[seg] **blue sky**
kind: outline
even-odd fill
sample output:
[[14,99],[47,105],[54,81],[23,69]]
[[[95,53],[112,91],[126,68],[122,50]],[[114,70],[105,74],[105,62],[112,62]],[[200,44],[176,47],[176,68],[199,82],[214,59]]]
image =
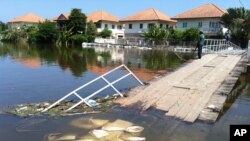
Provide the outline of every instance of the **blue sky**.
[[125,18],[125,17],[145,9],[154,8],[159,10],[170,16],[174,16],[181,13],[185,11],[206,3],[213,3],[217,5],[222,8],[226,9],[230,7],[238,7],[242,4],[238,1],[241,1],[245,7],[245,8],[250,9],[250,0],[1,0],[0,5],[1,6],[0,11],[0,21],[7,22],[13,18],[17,17],[30,12],[38,14],[38,15],[49,19],[57,16],[61,13],[69,12],[73,8],[81,8],[83,12],[87,14],[93,12],[97,10],[104,10],[120,18]]

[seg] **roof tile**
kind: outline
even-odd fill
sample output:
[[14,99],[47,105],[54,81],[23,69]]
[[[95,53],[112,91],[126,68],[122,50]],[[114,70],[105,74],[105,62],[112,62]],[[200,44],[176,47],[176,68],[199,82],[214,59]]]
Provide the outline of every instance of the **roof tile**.
[[13,23],[24,22],[37,23],[45,21],[45,19],[32,13],[27,13],[29,14],[26,14],[17,18],[12,19],[10,22]]
[[198,7],[185,12],[178,15],[172,18],[173,19],[184,19],[201,18],[207,18],[216,17],[220,17],[227,12],[225,11],[227,10],[224,10],[220,8],[214,4],[206,4],[202,5]]
[[87,20],[90,21],[92,20],[93,22],[104,21],[119,22],[119,18],[118,18],[114,16],[109,13],[106,12],[102,10],[100,10],[93,13],[89,14],[88,13]]
[[125,18],[120,20],[121,22],[130,21],[152,21],[159,20],[171,22],[176,22],[175,20],[171,20],[170,16],[168,16],[161,12],[155,9],[148,9],[143,11],[142,11],[135,14],[131,16],[129,16]]

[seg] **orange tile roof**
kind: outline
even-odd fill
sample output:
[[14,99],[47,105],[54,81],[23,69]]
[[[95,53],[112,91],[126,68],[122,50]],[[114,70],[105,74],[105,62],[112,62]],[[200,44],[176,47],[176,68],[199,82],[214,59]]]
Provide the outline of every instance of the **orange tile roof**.
[[92,20],[93,22],[104,21],[119,22],[119,18],[118,18],[114,16],[109,13],[106,12],[102,10],[100,10],[93,13],[89,14],[88,13],[87,20],[90,21]]
[[27,22],[32,23],[37,23],[45,21],[45,19],[32,13],[27,13],[29,14],[26,14],[17,18],[12,19],[10,22],[11,23]]
[[183,13],[176,16],[171,19],[185,19],[202,18],[207,18],[216,17],[220,17],[227,12],[225,10],[220,8],[214,4],[206,4],[202,5],[198,7]]
[[155,9],[148,9],[143,11],[142,11],[135,14],[131,16],[129,16],[125,18],[120,20],[121,22],[134,21],[153,21],[157,20],[170,22],[176,22],[175,20],[171,20],[170,16],[168,16],[165,14]]

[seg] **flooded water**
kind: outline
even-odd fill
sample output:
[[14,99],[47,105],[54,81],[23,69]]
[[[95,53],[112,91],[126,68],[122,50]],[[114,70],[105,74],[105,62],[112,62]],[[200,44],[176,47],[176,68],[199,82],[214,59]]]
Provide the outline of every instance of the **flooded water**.
[[[95,49],[84,49],[78,48],[60,49],[44,45],[42,46],[28,46],[25,44],[12,45],[14,44],[0,44],[0,109],[22,103],[47,101],[50,100],[56,100],[72,90],[94,78],[123,63],[127,65],[141,80],[147,81],[167,72],[181,64],[191,56],[189,55],[177,55],[166,50],[151,50],[127,49],[118,49],[114,48],[110,49],[97,48]],[[4,141],[25,141],[29,140],[36,141],[42,141],[53,140],[52,132],[57,137],[61,137],[69,134],[77,139],[82,139],[90,136],[89,132],[94,129],[99,129],[98,127],[94,128],[88,127],[85,121],[90,119],[97,120],[104,120],[110,123],[121,120],[144,127],[143,131],[139,136],[145,137],[149,141],[155,140],[160,141],[196,141],[205,140],[209,141],[218,140],[218,141],[229,140],[229,125],[234,124],[250,124],[250,110],[248,110],[250,103],[250,75],[244,73],[240,78],[234,90],[218,120],[215,124],[210,124],[199,122],[190,124],[166,117],[162,112],[151,109],[143,113],[134,109],[128,109],[116,107],[104,113],[94,114],[88,114],[79,116],[63,117],[35,117],[21,118],[16,116],[5,114],[0,114],[0,139]],[[125,90],[129,87],[133,87],[139,84],[131,78],[127,78],[116,85],[121,90]],[[100,83],[91,86],[87,92],[93,91]],[[114,92],[109,89],[101,93],[104,95]],[[120,72],[116,72],[115,75],[120,74]],[[133,134],[128,136],[134,136]]]

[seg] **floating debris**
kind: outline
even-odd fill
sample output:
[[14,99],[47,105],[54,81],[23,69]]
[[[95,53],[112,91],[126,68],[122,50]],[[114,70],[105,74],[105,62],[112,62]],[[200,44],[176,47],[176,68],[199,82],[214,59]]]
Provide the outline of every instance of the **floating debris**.
[[129,137],[125,139],[128,141],[145,141],[147,139],[144,137]]
[[90,118],[91,119],[83,118],[79,118],[75,120],[74,119],[71,123],[70,121],[70,125],[71,125],[75,127],[87,129],[92,129],[101,127],[109,122],[108,120],[96,119],[94,119]]
[[128,127],[132,126],[134,124],[132,123],[124,120],[118,119],[117,120],[104,126],[102,129],[105,130],[109,131],[113,129],[118,129],[119,131],[124,130]]
[[[146,139],[145,137],[141,137],[140,132],[142,132],[144,128],[140,126],[133,126],[133,123],[124,120],[118,119],[112,122],[108,120],[101,119],[97,119],[89,118],[90,119],[84,118],[79,118],[70,122],[70,124],[76,127],[78,127],[88,129],[92,129],[92,131],[88,132],[90,133],[83,136],[68,134],[63,135],[59,133],[53,133],[48,135],[45,139],[47,141],[61,141],[65,140],[84,141],[101,141],[99,140],[106,141],[145,141]],[[138,134],[133,134],[136,133]]]
[[100,98],[96,98],[95,100],[91,100],[93,99],[88,100],[91,105],[91,107],[85,104],[84,103],[80,105],[68,112],[64,112],[79,101],[69,100],[71,101],[63,101],[61,102],[57,105],[49,110],[45,112],[40,112],[42,111],[46,108],[54,102],[31,103],[29,104],[21,104],[14,107],[8,107],[10,108],[4,110],[3,112],[6,113],[17,115],[21,117],[24,117],[36,115],[40,115],[59,116],[69,116],[83,114],[93,113],[97,113],[104,112],[110,109],[115,105],[113,102],[113,100],[117,98],[116,96],[106,96],[108,97]]
[[135,133],[141,132],[145,129],[143,127],[139,126],[132,126],[125,129],[126,132]]
[[64,135],[59,138],[55,140],[57,141],[61,141],[74,140],[76,139],[76,135]]
[[106,131],[104,130],[94,130],[89,133],[91,134],[97,138],[101,138],[106,136],[110,134]]

